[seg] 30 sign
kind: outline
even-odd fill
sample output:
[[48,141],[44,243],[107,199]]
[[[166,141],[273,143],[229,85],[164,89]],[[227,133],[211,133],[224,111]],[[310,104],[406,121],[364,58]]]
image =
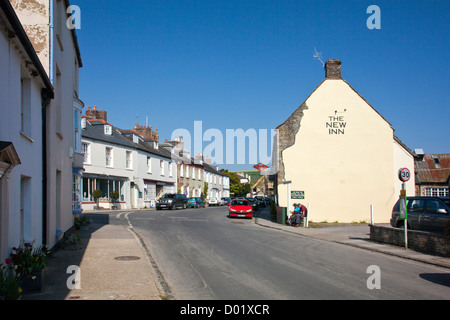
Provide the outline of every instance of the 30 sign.
[[409,180],[411,176],[410,171],[406,168],[401,168],[399,171],[399,178],[402,182],[406,182],[409,181]]

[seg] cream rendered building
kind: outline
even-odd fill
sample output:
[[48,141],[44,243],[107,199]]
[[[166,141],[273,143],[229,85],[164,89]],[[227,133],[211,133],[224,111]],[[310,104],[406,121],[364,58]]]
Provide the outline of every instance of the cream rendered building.
[[[293,203],[301,203],[309,207],[309,220],[317,222],[353,222],[370,221],[372,206],[374,223],[389,223],[392,208],[399,196],[402,184],[398,178],[399,169],[405,167],[411,171],[411,179],[406,183],[407,195],[414,195],[414,162],[413,153],[394,136],[394,130],[388,121],[383,117],[341,77],[341,62],[337,60],[328,60],[325,66],[326,78],[294,113],[282,124],[278,127],[278,149],[277,186],[278,204],[282,207],[290,207],[289,211],[293,210]],[[293,193],[301,196],[292,198],[288,191],[302,191]]]

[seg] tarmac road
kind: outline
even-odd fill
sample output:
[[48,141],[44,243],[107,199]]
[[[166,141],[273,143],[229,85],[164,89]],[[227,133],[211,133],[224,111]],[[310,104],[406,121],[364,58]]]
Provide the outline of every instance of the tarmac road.
[[[208,207],[197,209],[153,211],[136,211],[125,216],[128,222],[143,238],[171,291],[175,299],[197,300],[201,299],[230,300],[253,299],[257,300],[322,299],[446,299],[450,298],[449,276],[448,269],[396,257],[334,242],[325,241],[275,229],[262,227],[251,220],[231,219],[227,217],[228,207]],[[380,289],[368,289],[368,283],[380,285]],[[379,269],[376,273],[371,265]],[[119,220],[123,221],[125,217],[121,216]]]

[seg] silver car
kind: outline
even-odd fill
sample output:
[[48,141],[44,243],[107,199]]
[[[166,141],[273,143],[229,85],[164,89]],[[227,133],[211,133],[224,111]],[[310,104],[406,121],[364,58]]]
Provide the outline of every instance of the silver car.
[[[407,225],[408,229],[416,230],[429,231],[439,233],[444,233],[445,226],[449,220],[450,216],[450,198],[434,197],[407,197]],[[390,221],[391,226],[398,228],[404,228],[404,219],[400,218],[400,206],[398,200],[392,211],[392,217]]]

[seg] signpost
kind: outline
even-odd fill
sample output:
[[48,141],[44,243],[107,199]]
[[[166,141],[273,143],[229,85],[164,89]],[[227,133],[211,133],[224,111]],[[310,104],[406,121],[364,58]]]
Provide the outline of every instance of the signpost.
[[401,182],[402,180],[402,189],[400,192],[400,218],[404,218],[405,243],[405,249],[409,248],[408,247],[407,230],[407,205],[406,186],[406,182],[409,181],[411,174],[410,176],[410,171],[406,168],[401,168],[399,171],[399,178]]

